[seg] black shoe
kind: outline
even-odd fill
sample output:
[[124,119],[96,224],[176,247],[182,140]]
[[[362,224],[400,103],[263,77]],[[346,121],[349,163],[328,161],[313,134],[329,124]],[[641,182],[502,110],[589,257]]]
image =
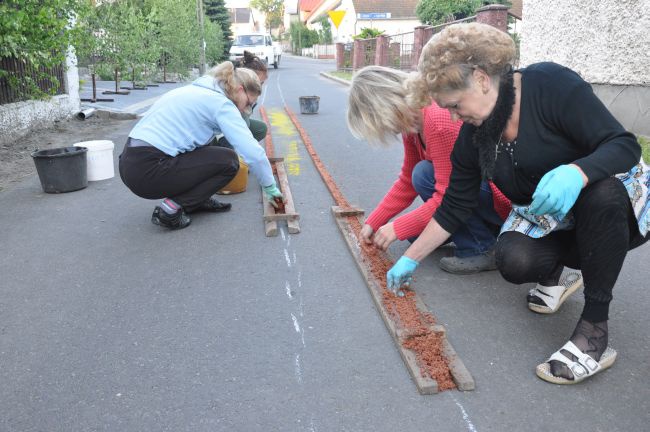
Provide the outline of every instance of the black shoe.
[[183,209],[181,209],[172,215],[167,214],[160,206],[156,206],[152,215],[151,220],[153,224],[162,226],[172,230],[182,229],[190,225],[191,221],[190,217],[187,215]]
[[212,195],[211,197],[199,205],[194,211],[195,212],[199,211],[220,212],[225,212],[230,210],[232,206],[230,203],[223,203],[218,200],[216,195]]

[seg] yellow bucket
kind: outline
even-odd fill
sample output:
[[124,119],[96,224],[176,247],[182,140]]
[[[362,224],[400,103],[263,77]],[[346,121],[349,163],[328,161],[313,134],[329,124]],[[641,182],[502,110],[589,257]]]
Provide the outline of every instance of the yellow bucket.
[[246,191],[248,180],[248,166],[240,156],[239,158],[240,164],[239,169],[235,177],[225,186],[219,191],[217,193],[222,195],[241,193]]

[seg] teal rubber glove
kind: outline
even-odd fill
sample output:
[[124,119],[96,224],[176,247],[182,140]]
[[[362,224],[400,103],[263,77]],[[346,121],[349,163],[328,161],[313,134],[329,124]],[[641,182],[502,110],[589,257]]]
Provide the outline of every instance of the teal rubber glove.
[[402,256],[387,273],[387,288],[396,294],[402,286],[408,286],[412,279],[412,275],[416,269],[419,263],[412,259],[405,256]]
[[276,198],[279,198],[284,201],[284,198],[281,192],[278,188],[275,182],[272,185],[266,186],[263,187],[263,190],[268,199],[271,204],[272,205],[277,208],[279,206],[278,205],[275,201]]
[[545,174],[539,182],[533,195],[533,200],[530,207],[530,212],[537,215],[549,214],[562,219],[574,205],[583,187],[583,178],[580,171],[575,167],[568,165],[562,165]]

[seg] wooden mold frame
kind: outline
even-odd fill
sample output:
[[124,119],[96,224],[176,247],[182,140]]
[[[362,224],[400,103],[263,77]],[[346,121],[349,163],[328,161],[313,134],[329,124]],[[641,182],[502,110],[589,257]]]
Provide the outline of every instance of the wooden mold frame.
[[[410,336],[401,326],[392,319],[382,300],[382,287],[378,280],[374,277],[364,261],[359,243],[349,224],[347,217],[354,216],[363,225],[362,217],[365,211],[357,208],[342,208],[338,206],[333,206],[332,211],[334,218],[365,281],[375,305],[396,345],[401,356],[420,394],[433,394],[438,393],[438,385],[435,380],[423,374],[414,353],[403,346],[402,342]],[[475,390],[475,381],[447,339],[445,327],[437,324],[430,327],[431,331],[443,334],[443,354],[447,358],[450,371],[458,390],[465,391]],[[415,302],[419,311],[428,312],[427,306],[415,292]]]
[[277,175],[279,187],[285,199],[285,213],[276,213],[276,211],[269,201],[265,193],[261,189],[263,204],[263,219],[265,227],[265,233],[267,237],[278,236],[278,221],[286,221],[289,234],[295,234],[300,233],[301,229],[298,221],[300,216],[296,211],[284,163],[284,159],[271,157],[269,160]]

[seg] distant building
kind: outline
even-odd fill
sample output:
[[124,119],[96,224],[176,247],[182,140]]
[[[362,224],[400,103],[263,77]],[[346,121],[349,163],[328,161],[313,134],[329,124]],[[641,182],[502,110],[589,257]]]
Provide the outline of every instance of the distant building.
[[303,0],[300,5],[301,11],[305,16],[302,20],[310,28],[319,29],[321,20],[328,17],[328,11],[346,11],[338,29],[332,28],[333,37],[335,42],[348,42],[364,28],[371,28],[379,30],[389,35],[412,32],[415,27],[422,24],[414,12],[419,0]]
[[231,30],[233,34],[237,35],[237,34],[254,32],[259,31],[258,25],[255,20],[251,8],[229,8],[231,24]]

